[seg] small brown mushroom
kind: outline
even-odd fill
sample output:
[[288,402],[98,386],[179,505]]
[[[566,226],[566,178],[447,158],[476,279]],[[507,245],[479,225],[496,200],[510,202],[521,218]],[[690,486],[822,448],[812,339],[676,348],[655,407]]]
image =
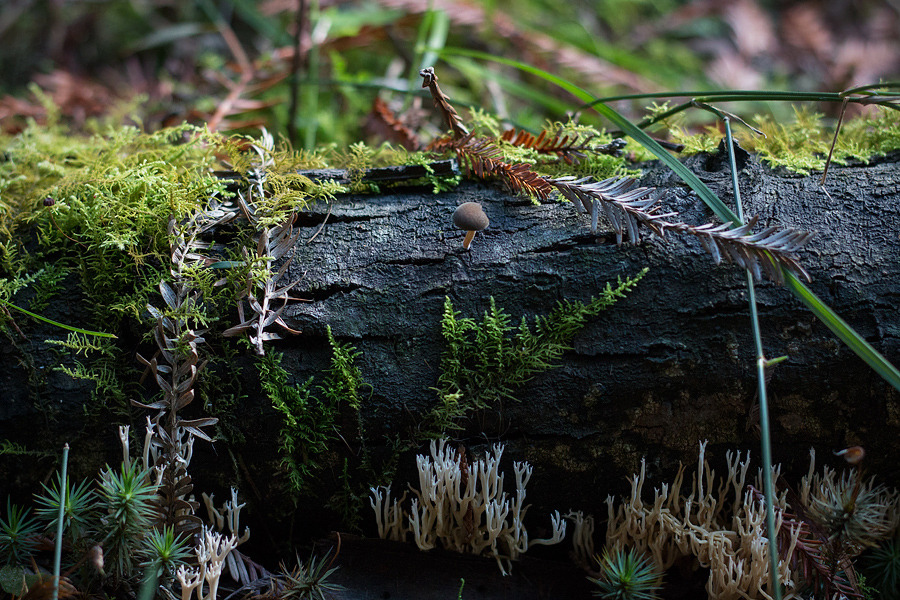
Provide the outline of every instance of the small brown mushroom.
[[460,205],[455,211],[453,215],[453,224],[467,232],[463,242],[463,248],[468,249],[477,231],[481,231],[488,227],[489,221],[480,204],[475,202],[467,202]]

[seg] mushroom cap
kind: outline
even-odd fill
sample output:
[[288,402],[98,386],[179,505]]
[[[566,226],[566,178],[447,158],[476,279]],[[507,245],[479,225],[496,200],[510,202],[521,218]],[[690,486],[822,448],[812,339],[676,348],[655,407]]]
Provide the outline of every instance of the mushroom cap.
[[461,229],[468,231],[480,231],[488,227],[489,221],[480,204],[476,202],[467,202],[460,205],[455,211],[453,215],[453,223]]

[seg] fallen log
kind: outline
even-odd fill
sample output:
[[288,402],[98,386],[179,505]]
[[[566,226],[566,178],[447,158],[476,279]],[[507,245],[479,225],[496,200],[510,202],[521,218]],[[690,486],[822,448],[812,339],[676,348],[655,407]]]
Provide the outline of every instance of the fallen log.
[[[271,528],[293,510],[295,499],[306,516],[340,487],[341,452],[358,462],[362,446],[387,461],[392,455],[391,439],[405,440],[397,486],[413,476],[411,461],[423,420],[439,401],[436,390],[445,343],[440,331],[446,298],[461,316],[480,320],[492,300],[514,320],[547,314],[559,301],[587,301],[611,282],[650,269],[634,291],[585,325],[555,366],[538,374],[501,403],[473,413],[451,435],[477,452],[498,439],[507,444],[506,459],[528,460],[536,469],[528,494],[537,511],[579,509],[602,515],[607,493],[620,493],[645,456],[651,482],[672,472],[679,462],[694,463],[699,440],[709,440],[711,461],[731,448],[758,449],[757,382],[744,271],[730,264],[717,265],[694,238],[671,236],[618,246],[612,230],[590,231],[590,220],[567,202],[536,204],[484,183],[467,182],[448,193],[402,188],[375,195],[348,195],[296,215],[299,240],[283,282],[300,280],[292,294],[298,298],[281,315],[300,334],[272,343],[296,384],[321,375],[332,355],[326,332],[360,352],[355,362],[366,384],[358,429],[345,414],[347,434],[325,466],[330,471],[311,500],[288,498],[278,451],[279,417],[259,385],[250,356],[228,367],[240,380],[244,396],[231,417],[245,443],[197,447],[194,485],[224,486],[237,480],[254,513]],[[824,187],[816,174],[804,177],[769,169],[750,157],[741,167],[740,180],[746,215],[758,215],[760,226],[775,224],[816,232],[799,259],[812,278],[811,289],[894,364],[900,364],[900,251],[900,172],[895,155],[868,164],[833,168]],[[791,474],[805,471],[809,446],[829,451],[860,444],[868,450],[867,467],[894,484],[898,476],[892,457],[900,431],[900,397],[782,286],[761,281],[757,293],[766,357],[789,357],[772,371],[769,383],[774,457]],[[39,335],[60,336],[40,325],[32,326],[29,352],[8,348],[0,390],[0,430],[10,443],[28,442],[29,451],[50,452],[69,440],[77,473],[116,460],[114,432],[86,426],[80,414],[90,389],[55,372],[34,385],[33,374],[58,362]],[[702,203],[665,168],[648,166],[639,184],[665,189],[664,209],[678,211],[680,221],[698,225],[714,220]],[[31,489],[52,467],[52,458],[2,455],[0,474],[14,490]],[[470,201],[481,203],[491,223],[466,250],[450,218],[458,204]],[[726,202],[731,202],[730,175],[721,155],[688,158],[685,163]],[[71,305],[54,307],[47,315],[76,318],[81,310],[74,295]],[[130,352],[137,346],[140,331],[119,337]],[[325,519],[310,527],[341,527]],[[215,474],[228,461],[237,468]],[[356,481],[359,491],[372,482]]]

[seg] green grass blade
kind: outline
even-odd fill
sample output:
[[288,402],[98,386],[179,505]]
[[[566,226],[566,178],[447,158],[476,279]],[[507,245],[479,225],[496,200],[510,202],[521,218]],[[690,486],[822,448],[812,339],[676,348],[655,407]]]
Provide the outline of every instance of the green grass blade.
[[[259,3],[254,0],[232,0],[234,10],[246,23],[275,46],[291,46],[293,42],[288,32],[278,24],[276,20],[263,14],[259,7]],[[220,14],[209,0],[202,0],[201,5],[209,13],[211,9],[216,15]]]
[[[533,106],[539,106],[549,112],[557,114],[565,114],[571,112],[576,112],[579,108],[577,104],[563,100],[550,94],[543,93],[532,86],[518,82],[501,74],[490,72],[482,63],[462,57],[446,57],[446,62],[465,75],[471,77],[477,77],[483,80],[489,77],[498,84],[503,91],[510,95],[528,102]],[[531,132],[537,134],[539,130]]]
[[57,518],[57,525],[55,542],[54,547],[54,564],[53,577],[52,600],[58,600],[59,596],[59,589],[61,562],[62,540],[64,528],[64,518],[66,510],[67,482],[67,468],[69,449],[68,443],[66,443],[63,449],[60,479],[59,508]]
[[64,329],[87,335],[99,337],[116,338],[116,336],[112,334],[87,330],[63,324],[37,314],[31,312],[7,301],[0,298],[0,303],[23,313],[35,319]]
[[792,273],[784,269],[785,285],[838,337],[886,381],[892,385],[895,389],[900,390],[900,372],[839,316]]
[[432,15],[427,42],[422,50],[422,56],[419,63],[421,66],[415,71],[418,75],[418,70],[432,65],[437,59],[437,53],[439,49],[445,46],[449,32],[450,20],[447,14],[442,10],[430,10],[428,14]]
[[[900,391],[900,372],[851,327],[789,271],[783,268],[786,286],[830,329],[876,372],[896,389]],[[601,103],[592,107],[609,119],[626,133],[649,150],[681,177],[722,220],[740,223],[737,215],[714,194],[705,184],[653,139],[614,110]],[[585,102],[593,102],[594,98],[585,90],[557,76],[538,68],[517,61],[467,49],[445,48],[442,53],[467,56],[508,65],[541,78],[560,87]]]

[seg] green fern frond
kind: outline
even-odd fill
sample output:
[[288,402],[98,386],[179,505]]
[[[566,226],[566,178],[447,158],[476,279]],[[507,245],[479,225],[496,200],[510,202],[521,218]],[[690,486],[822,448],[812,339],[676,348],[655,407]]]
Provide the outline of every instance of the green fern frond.
[[446,348],[441,356],[441,372],[436,387],[439,403],[427,416],[423,427],[426,437],[438,436],[451,429],[460,429],[459,421],[470,412],[494,406],[504,400],[515,400],[515,392],[535,375],[552,367],[565,351],[571,350],[572,340],[588,321],[632,290],[646,273],[646,268],[634,277],[619,280],[615,286],[608,283],[602,293],[588,302],[561,301],[548,315],[536,317],[534,326],[530,328],[524,316],[517,329],[512,326],[510,316],[491,299],[480,323],[459,315],[449,298],[445,299],[441,328]]

